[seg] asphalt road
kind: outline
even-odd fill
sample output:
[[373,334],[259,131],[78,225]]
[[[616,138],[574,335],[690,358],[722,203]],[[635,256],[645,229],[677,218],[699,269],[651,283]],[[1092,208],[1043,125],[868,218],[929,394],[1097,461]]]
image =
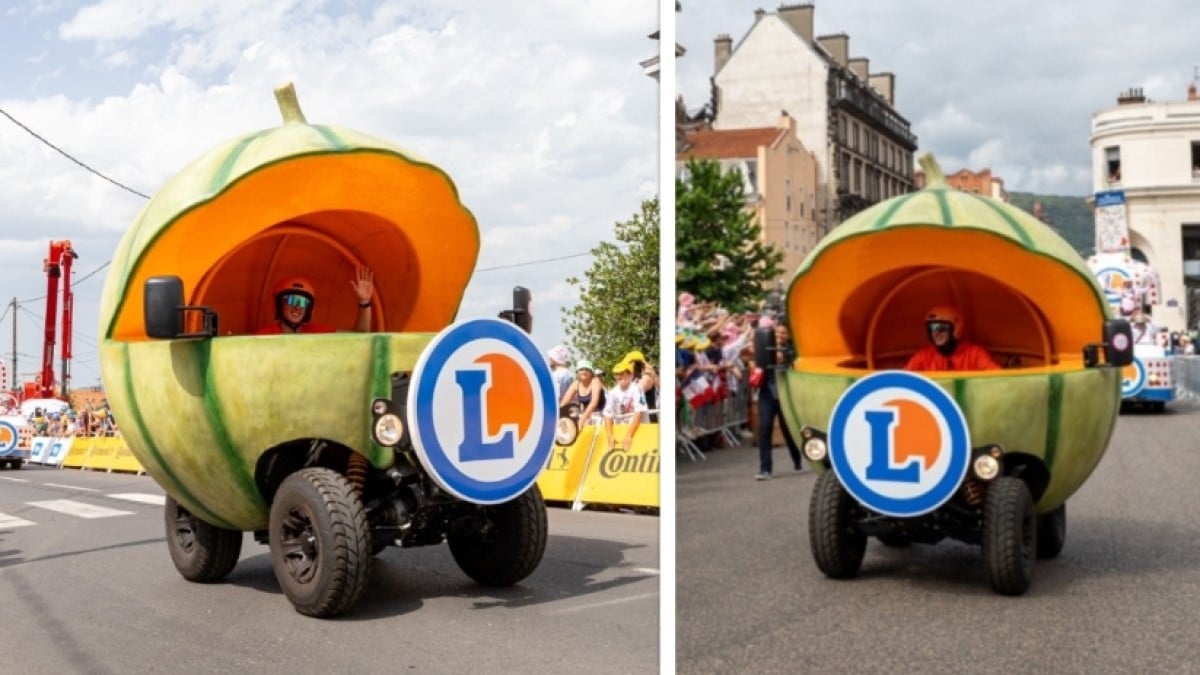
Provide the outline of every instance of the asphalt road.
[[42,674],[211,673],[456,673],[481,672],[658,673],[659,570],[658,517],[639,515],[550,509],[550,535],[544,560],[534,574],[513,589],[480,588],[459,571],[445,546],[387,550],[376,561],[364,599],[347,616],[334,620],[311,619],[295,613],[277,585],[266,548],[247,534],[238,566],[224,582],[205,586],[184,581],[172,566],[165,547],[160,490],[148,477],[30,467],[0,475],[0,673]]
[[748,447],[714,451],[704,462],[677,464],[677,540],[676,665],[679,673],[1200,673],[1200,633],[1196,619],[1200,604],[1200,406],[1180,401],[1163,414],[1123,413],[1111,445],[1096,471],[1068,503],[1067,545],[1056,560],[1038,562],[1031,591],[1019,598],[995,595],[986,582],[978,547],[950,542],[892,550],[871,539],[859,578],[847,581],[827,580],[814,565],[808,545],[807,510],[815,474],[779,472],[789,465],[785,449],[775,449],[776,478],[756,483],[757,451]]

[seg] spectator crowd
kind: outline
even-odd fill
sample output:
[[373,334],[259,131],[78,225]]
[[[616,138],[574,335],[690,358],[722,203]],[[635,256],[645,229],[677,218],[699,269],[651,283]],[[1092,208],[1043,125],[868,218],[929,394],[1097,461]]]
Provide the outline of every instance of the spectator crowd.
[[[118,433],[116,421],[106,400],[97,404],[84,404],[59,411],[35,407],[25,418],[33,436],[65,437],[70,436],[113,436]],[[19,408],[14,405],[5,405],[0,415],[12,416],[21,414]]]
[[758,311],[731,312],[716,303],[696,298],[690,292],[679,294],[675,330],[676,406],[677,428],[686,439],[703,443],[718,443],[724,434],[713,433],[719,428],[730,429],[734,435],[752,436],[751,413],[754,407],[755,386],[763,375],[754,373],[754,332],[757,327],[775,327],[782,322],[782,308],[778,294],[770,295]]

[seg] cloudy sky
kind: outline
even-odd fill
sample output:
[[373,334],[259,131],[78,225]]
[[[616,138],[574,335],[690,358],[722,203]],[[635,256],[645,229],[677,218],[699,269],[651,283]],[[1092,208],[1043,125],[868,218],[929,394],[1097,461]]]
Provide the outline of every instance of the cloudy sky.
[[[151,195],[189,161],[223,140],[281,123],[272,88],[293,80],[308,121],[352,128],[389,140],[445,168],[482,227],[479,267],[466,293],[459,317],[493,316],[511,301],[511,287],[521,284],[534,291],[535,340],[544,350],[565,338],[558,310],[575,302],[565,279],[588,268],[592,246],[611,237],[613,223],[639,213],[641,201],[657,195],[657,87],[637,63],[657,54],[658,44],[646,37],[657,28],[658,3],[636,0],[582,3],[571,0],[531,0],[527,2],[308,0],[188,0],[20,0],[0,5],[0,109],[85,164],[136,192]],[[146,200],[79,167],[0,114],[0,304],[16,298],[20,379],[30,379],[40,365],[46,288],[43,262],[51,239],[70,239],[80,256],[74,263],[76,310],[72,377],[75,388],[99,383],[96,306],[115,244]],[[11,363],[12,308],[0,320],[0,356]]]
[[[946,172],[990,167],[1010,191],[1082,196],[1091,192],[1089,136],[1091,114],[1114,105],[1119,92],[1140,86],[1149,98],[1162,101],[1184,99],[1200,57],[1196,36],[1197,5],[1186,0],[1055,2],[1027,0],[988,2],[815,0],[815,34],[847,33],[852,57],[868,57],[872,72],[893,72],[896,77],[896,106],[918,136],[919,152],[932,151]],[[678,40],[688,51],[677,63],[678,89],[690,110],[708,101],[713,64],[713,37],[728,32],[736,46],[752,26],[756,7],[774,13],[781,3],[765,4],[757,0],[682,0],[684,10],[677,15]]]

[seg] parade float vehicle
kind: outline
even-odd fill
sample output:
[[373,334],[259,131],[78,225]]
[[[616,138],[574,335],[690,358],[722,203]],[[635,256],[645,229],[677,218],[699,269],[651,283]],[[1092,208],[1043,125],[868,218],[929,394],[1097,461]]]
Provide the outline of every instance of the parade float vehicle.
[[[1129,323],[1113,317],[1087,265],[1066,241],[1032,216],[999,201],[949,188],[931,156],[921,158],[929,183],[924,189],[879,203],[839,225],[803,260],[790,285],[785,305],[795,358],[776,372],[785,420],[798,434],[805,455],[819,472],[808,511],[810,547],[818,569],[831,578],[853,578],[861,568],[869,536],[891,546],[938,542],[946,537],[981,546],[987,579],[996,592],[1017,595],[1030,587],[1035,559],[1057,557],[1066,539],[1066,502],[1095,469],[1109,442],[1119,410],[1121,369],[1132,357]],[[965,337],[989,350],[1000,370],[910,372],[902,370],[911,355],[927,344],[925,314],[934,305],[954,305],[961,311]],[[774,338],[771,330],[760,330],[755,337],[757,366],[771,367]]]
[[0,392],[0,466],[16,470],[21,468],[24,463],[29,460],[30,449],[21,443],[21,436],[28,426],[28,416],[21,414],[17,398],[12,394],[5,392]]
[[[1128,405],[1143,405],[1161,413],[1175,397],[1174,382],[1166,350],[1153,335],[1143,334],[1152,330],[1152,322],[1147,314],[1146,309],[1160,304],[1159,277],[1155,270],[1144,262],[1132,258],[1127,251],[1107,253],[1099,253],[1088,258],[1088,265],[1095,275],[1112,309],[1117,315],[1133,319],[1134,357],[1132,363],[1125,367],[1122,380],[1122,403]],[[1143,315],[1148,320],[1144,323],[1138,321]]]
[[[455,562],[473,580],[493,587],[515,584],[536,570],[545,549],[548,519],[535,480],[550,455],[557,408],[548,368],[531,339],[528,291],[514,291],[514,307],[497,317],[453,322],[479,250],[478,227],[446,173],[387,142],[344,128],[306,123],[289,84],[275,91],[285,124],[223,143],[191,163],[156,193],[123,237],[112,262],[101,303],[102,371],[106,393],[130,450],[166,492],[165,523],[169,555],[183,578],[210,583],[225,578],[237,564],[245,531],[269,546],[273,570],[287,598],[300,613],[327,618],[346,611],[360,598],[368,582],[372,558],[390,545],[405,547],[447,543]],[[301,274],[313,288],[312,320],[343,328],[354,326],[360,309],[350,281],[362,265],[375,271],[370,332],[254,335],[277,318],[273,285],[280,279]]]

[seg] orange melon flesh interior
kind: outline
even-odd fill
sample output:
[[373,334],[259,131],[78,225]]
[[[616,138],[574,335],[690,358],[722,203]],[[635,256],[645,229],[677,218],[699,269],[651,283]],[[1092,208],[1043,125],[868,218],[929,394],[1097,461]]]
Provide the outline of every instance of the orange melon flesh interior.
[[219,335],[249,334],[274,320],[273,287],[280,279],[299,275],[313,283],[316,296],[312,320],[350,331],[358,318],[357,299],[351,285],[357,266],[366,265],[374,271],[375,293],[371,330],[393,332],[436,332],[453,320],[476,261],[480,241],[474,218],[463,206],[443,173],[381,152],[303,156],[263,167],[235,182],[215,198],[182,214],[144,249],[127,281],[124,298],[109,334],[114,340],[146,340],[142,313],[144,280],[157,274],[182,277],[188,304],[208,306],[219,314]]
[[976,230],[906,226],[845,240],[823,252],[807,272],[795,280],[787,300],[801,369],[831,372],[902,367],[909,356],[928,343],[923,318],[928,309],[941,303],[957,306],[964,315],[966,338],[987,347],[1001,366],[1065,369],[1081,368],[1083,345],[1098,341],[1105,312],[1092,287],[1095,283],[1055,258],[1030,251],[1009,240]]

